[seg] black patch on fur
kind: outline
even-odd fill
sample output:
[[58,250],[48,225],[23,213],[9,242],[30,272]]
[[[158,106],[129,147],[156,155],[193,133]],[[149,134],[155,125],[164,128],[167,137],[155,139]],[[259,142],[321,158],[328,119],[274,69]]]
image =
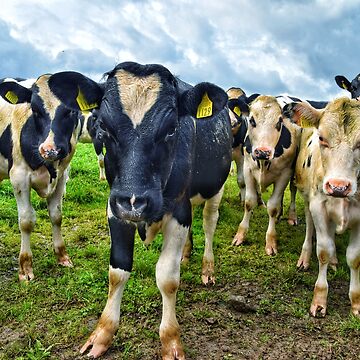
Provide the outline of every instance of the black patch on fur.
[[247,152],[247,153],[251,154],[252,152],[252,145],[248,136],[247,135],[244,142],[244,146]]
[[311,165],[312,154],[311,156],[310,154],[307,160],[307,167],[310,167]]
[[8,161],[8,172],[11,168],[13,163],[12,154],[13,143],[12,142],[11,128],[9,124],[3,133],[0,138],[0,154],[5,157]]
[[291,145],[291,134],[290,132],[285,125],[283,125],[281,131],[279,140],[275,148],[274,157],[274,158],[279,157],[283,154],[284,150],[285,149],[289,148]]

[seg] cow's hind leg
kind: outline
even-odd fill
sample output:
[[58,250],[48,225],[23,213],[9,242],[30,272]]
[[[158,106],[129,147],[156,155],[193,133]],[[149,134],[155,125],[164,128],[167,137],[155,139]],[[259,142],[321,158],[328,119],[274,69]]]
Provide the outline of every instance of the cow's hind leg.
[[21,247],[19,257],[19,281],[25,281],[32,280],[34,277],[32,263],[32,254],[30,246],[30,237],[36,221],[36,214],[31,204],[30,193],[31,190],[30,185],[30,181],[26,174],[13,172],[10,174],[10,179],[14,190],[14,194],[16,199],[18,212],[18,221],[21,234]]
[[312,250],[312,240],[314,233],[314,226],[312,217],[309,209],[308,204],[305,200],[304,202],[304,206],[306,221],[306,232],[304,242],[302,246],[302,250],[301,254],[297,263],[297,268],[306,270],[309,269]]
[[156,277],[157,285],[162,295],[163,307],[162,319],[160,327],[160,337],[162,345],[162,358],[168,360],[181,360],[185,359],[183,348],[180,339],[179,325],[176,318],[175,306],[176,300],[176,295],[180,280],[180,265],[182,252],[188,231],[191,219],[190,211],[191,211],[189,204],[189,217],[186,226],[181,224],[174,218],[168,215],[164,218],[163,225],[163,231],[164,239],[162,251],[156,266]]
[[352,229],[351,232],[350,239],[346,254],[347,262],[350,269],[350,279],[349,296],[351,303],[351,311],[354,316],[360,317],[360,284],[359,280],[360,258],[360,226],[358,225],[357,227]]
[[52,232],[54,248],[58,263],[63,266],[69,267],[73,266],[71,261],[66,251],[65,244],[61,233],[62,213],[62,200],[65,189],[66,183],[66,171],[63,176],[59,179],[55,191],[47,198],[47,202],[49,215],[52,225]]
[[202,262],[202,282],[206,285],[210,283],[215,284],[214,265],[213,240],[215,231],[217,223],[219,216],[219,206],[223,195],[224,189],[224,185],[217,194],[210,199],[208,199],[205,203],[203,211],[203,227],[205,235],[205,245],[204,254]]

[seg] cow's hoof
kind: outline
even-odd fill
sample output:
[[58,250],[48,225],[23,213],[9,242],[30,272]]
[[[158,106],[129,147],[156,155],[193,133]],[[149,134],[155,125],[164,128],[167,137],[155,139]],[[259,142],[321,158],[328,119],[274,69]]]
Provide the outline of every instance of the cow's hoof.
[[31,271],[27,271],[26,273],[19,274],[19,281],[25,283],[34,279],[34,275],[32,269]]
[[97,358],[104,354],[107,351],[111,344],[113,339],[113,331],[108,331],[104,328],[98,327],[94,331],[90,336],[86,343],[81,347],[80,353],[83,354],[87,351],[88,348],[92,347],[87,356],[93,358]]
[[312,302],[314,303],[311,304],[310,311],[311,316],[316,317],[325,317],[326,313],[326,304],[321,304]]
[[233,242],[232,240],[232,245],[237,246],[241,245],[244,242],[245,238],[244,234],[240,233],[237,233],[234,237]]
[[209,274],[205,275],[203,273],[202,277],[202,281],[204,285],[214,285],[215,283],[215,276],[213,275],[207,275]]
[[310,264],[310,256],[301,254],[301,255],[297,263],[297,268],[300,270],[307,270],[309,268]]
[[185,355],[183,350],[181,346],[179,345],[175,345],[169,350],[171,351],[165,352],[163,349],[162,358],[164,360],[185,360]]
[[266,246],[265,249],[265,251],[268,256],[272,256],[277,254],[277,248],[273,246]]
[[73,264],[68,255],[65,255],[60,258],[58,258],[58,264],[63,266],[66,267],[73,267]]
[[298,221],[297,218],[288,218],[288,224],[292,226],[296,226],[298,225]]

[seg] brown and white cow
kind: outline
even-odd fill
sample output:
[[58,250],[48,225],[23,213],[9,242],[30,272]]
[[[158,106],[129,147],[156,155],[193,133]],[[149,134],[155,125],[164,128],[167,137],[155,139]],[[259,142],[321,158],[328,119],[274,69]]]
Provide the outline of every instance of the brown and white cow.
[[[264,192],[270,185],[274,185],[273,192],[267,204],[267,209],[269,217],[269,223],[266,235],[266,243],[265,250],[268,255],[277,254],[277,245],[275,224],[282,212],[282,201],[285,190],[293,173],[293,164],[295,160],[300,131],[298,127],[282,116],[282,109],[275,97],[262,95],[256,98],[250,105],[248,131],[245,142],[244,163],[244,174],[246,189],[244,215],[233,241],[233,245],[240,245],[245,239],[247,233],[252,212],[254,208],[258,203],[258,194]],[[293,224],[297,222],[295,207],[293,206],[289,212],[289,223]],[[290,189],[295,192],[293,185]]]
[[31,203],[31,189],[35,190],[39,196],[46,198],[52,227],[54,250],[60,265],[72,267],[72,263],[65,249],[65,244],[61,234],[62,210],[62,199],[65,187],[69,162],[74,154],[78,133],[78,112],[66,108],[54,95],[47,84],[51,75],[42,75],[34,83],[30,89],[22,86],[15,82],[4,82],[0,84],[0,95],[8,102],[0,105],[0,181],[8,177],[12,185],[17,203],[19,227],[21,234],[21,246],[19,258],[19,278],[21,282],[34,279],[32,260],[32,254],[30,246],[30,236],[36,222],[36,215]]
[[315,227],[317,243],[316,247],[319,264],[319,272],[310,309],[311,316],[326,316],[328,286],[327,279],[327,268],[336,259],[335,234],[350,229],[350,238],[346,254],[347,262],[350,269],[350,282],[349,295],[351,303],[351,311],[355,316],[360,316],[360,284],[359,280],[360,258],[360,202],[359,183],[360,161],[360,105],[358,101],[345,98],[339,98],[329,103],[324,110],[317,110],[305,103],[296,103],[287,105],[284,109],[284,114],[303,127],[313,127],[303,132],[301,139],[301,146],[296,165],[296,184],[304,199],[306,207],[306,233],[304,245],[298,265],[308,267],[311,253],[311,239]]

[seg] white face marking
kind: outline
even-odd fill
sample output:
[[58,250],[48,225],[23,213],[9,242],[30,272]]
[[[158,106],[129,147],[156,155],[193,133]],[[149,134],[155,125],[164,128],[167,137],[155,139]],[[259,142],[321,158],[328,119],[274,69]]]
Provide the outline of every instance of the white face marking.
[[135,202],[135,198],[136,200],[134,193],[130,199],[130,203],[132,206],[132,208]]
[[118,83],[120,100],[123,108],[123,112],[129,117],[133,124],[134,128],[141,123],[145,115],[155,103],[157,99],[162,86],[161,79],[156,73],[149,76],[138,77],[124,70],[119,70],[116,75]]

